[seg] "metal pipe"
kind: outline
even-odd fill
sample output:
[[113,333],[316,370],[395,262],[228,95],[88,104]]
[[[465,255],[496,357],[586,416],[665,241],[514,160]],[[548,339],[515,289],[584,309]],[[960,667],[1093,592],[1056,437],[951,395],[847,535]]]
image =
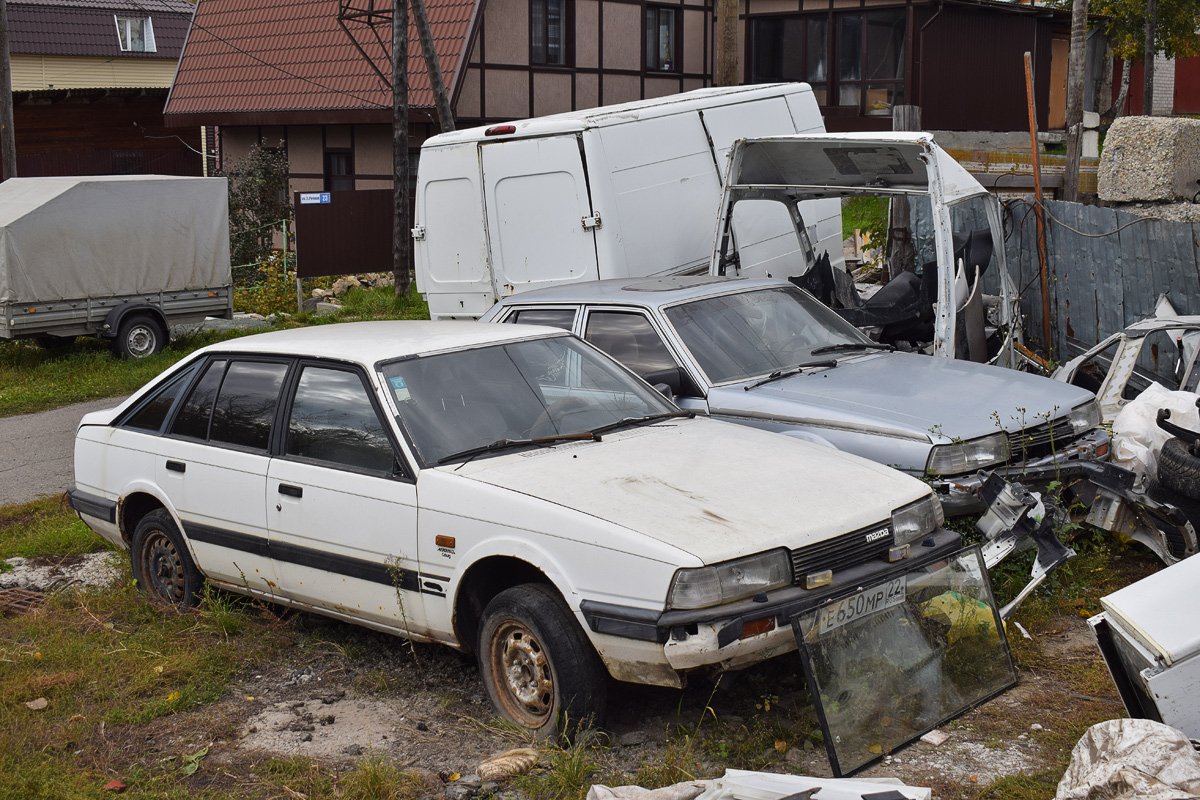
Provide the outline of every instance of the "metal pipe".
[[1044,342],[1047,358],[1052,355],[1051,347],[1047,263],[1045,236],[1045,223],[1041,185],[1040,164],[1037,137],[1037,128],[1033,88],[1031,53],[1027,50],[1024,54],[1024,63],[1031,148],[1035,195],[1035,214],[1037,226],[1037,240],[1042,292]]

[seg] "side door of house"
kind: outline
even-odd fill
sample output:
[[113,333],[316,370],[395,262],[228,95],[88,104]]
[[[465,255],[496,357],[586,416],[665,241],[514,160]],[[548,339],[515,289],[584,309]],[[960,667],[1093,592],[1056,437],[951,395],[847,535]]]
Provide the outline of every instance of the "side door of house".
[[540,138],[487,142],[480,145],[489,250],[498,292],[500,297],[547,286],[598,279],[595,233],[597,222],[593,213],[577,135],[561,135]]
[[199,569],[211,579],[274,595],[278,585],[268,554],[268,539],[265,499],[270,447],[280,395],[292,362],[288,359],[215,356],[203,366],[201,375],[192,385],[162,440],[155,471],[157,483],[164,490],[182,520],[185,536],[190,540]]
[[267,478],[267,514],[271,554],[283,594],[292,601],[419,634],[427,628],[417,565],[417,507],[415,482],[365,375],[355,368],[330,362],[302,361],[286,396],[278,448]]

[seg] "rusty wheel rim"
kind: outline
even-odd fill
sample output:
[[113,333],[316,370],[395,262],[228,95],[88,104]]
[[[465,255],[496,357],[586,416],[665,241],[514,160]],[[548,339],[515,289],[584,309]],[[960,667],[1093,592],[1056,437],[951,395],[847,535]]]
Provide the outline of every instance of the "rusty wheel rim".
[[555,693],[552,667],[548,656],[540,641],[526,625],[516,621],[508,621],[499,626],[493,635],[490,650],[493,683],[506,714],[525,727],[536,728],[545,724],[553,714]]
[[141,557],[141,573],[151,595],[172,604],[182,603],[185,595],[186,576],[182,559],[177,547],[163,531],[153,531],[146,538]]

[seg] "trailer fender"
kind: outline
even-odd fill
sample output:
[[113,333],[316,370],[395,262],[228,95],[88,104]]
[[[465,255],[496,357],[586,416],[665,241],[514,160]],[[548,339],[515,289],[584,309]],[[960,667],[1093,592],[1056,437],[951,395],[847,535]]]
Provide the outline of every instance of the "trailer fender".
[[159,307],[149,303],[127,303],[115,307],[108,313],[98,335],[103,338],[114,338],[118,332],[123,319],[132,313],[146,313],[158,321],[164,331],[169,331],[169,326],[165,316]]

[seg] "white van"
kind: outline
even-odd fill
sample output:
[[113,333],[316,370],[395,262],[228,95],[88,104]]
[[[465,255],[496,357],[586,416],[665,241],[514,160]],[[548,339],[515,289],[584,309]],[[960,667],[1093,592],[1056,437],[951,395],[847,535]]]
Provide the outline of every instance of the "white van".
[[[666,97],[442,134],[425,141],[420,155],[413,231],[417,287],[427,298],[432,319],[477,318],[501,298],[527,290],[576,281],[707,272],[723,182],[722,175],[732,143],[739,138],[825,131],[818,106],[808,84],[793,83],[704,89]],[[777,202],[748,200],[739,204],[733,226],[743,267],[767,262],[795,249],[796,233],[787,209]],[[805,232],[818,251],[828,250],[836,266],[842,262],[840,200],[833,198],[802,203]]]

